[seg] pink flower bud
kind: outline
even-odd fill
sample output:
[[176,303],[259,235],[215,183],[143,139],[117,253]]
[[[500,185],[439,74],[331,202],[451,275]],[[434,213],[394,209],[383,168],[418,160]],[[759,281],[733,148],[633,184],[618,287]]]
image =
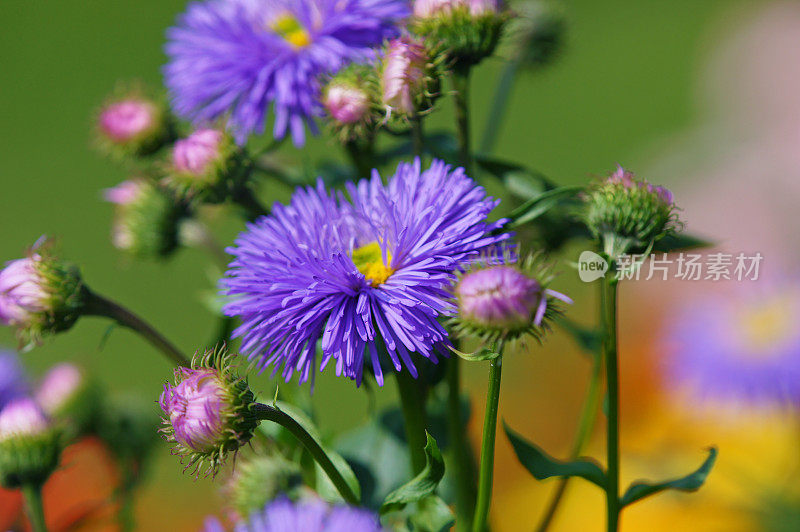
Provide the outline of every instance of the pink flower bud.
[[99,119],[99,127],[103,135],[113,143],[122,144],[132,141],[152,130],[156,125],[157,110],[153,103],[145,100],[133,99],[127,99],[110,104],[102,110]]
[[141,180],[135,179],[127,180],[114,187],[104,190],[103,196],[106,201],[119,205],[128,205],[136,201],[143,189],[143,184]]
[[175,143],[172,155],[172,166],[178,172],[198,176],[202,175],[209,171],[212,164],[222,156],[220,150],[224,136],[223,132],[213,129],[202,129],[194,132],[190,136]]
[[369,109],[369,97],[365,92],[356,87],[343,84],[333,84],[327,88],[324,100],[324,106],[333,118],[333,119],[342,124],[352,124],[361,121]]
[[0,413],[0,441],[5,441],[11,438],[22,436],[31,436],[40,434],[46,431],[50,425],[47,418],[41,408],[37,405],[35,401],[27,397],[15,399],[8,403]]
[[512,266],[496,266],[474,271],[465,275],[456,287],[456,291],[461,317],[477,326],[495,329],[514,330],[526,327],[536,319],[538,325],[541,321],[546,303],[546,298],[540,283]]
[[36,400],[45,412],[52,415],[62,409],[80,390],[84,383],[84,378],[82,372],[74,364],[64,363],[56,366],[49,371],[42,381],[36,393]]
[[227,438],[225,420],[233,411],[234,405],[227,399],[226,384],[216,370],[208,368],[190,369],[182,368],[180,382],[174,386],[166,384],[159,403],[174,431],[173,436],[177,443],[193,451],[200,453],[208,453],[219,447]]
[[0,273],[0,324],[25,327],[32,318],[33,314],[48,310],[48,293],[44,286],[44,280],[37,269],[36,264],[40,257],[34,254],[26,258],[14,260],[8,263]]
[[391,41],[385,56],[382,75],[383,102],[390,110],[408,115],[414,114],[417,110],[417,102],[421,99],[424,88],[428,58],[425,48],[422,44],[408,37],[402,37]]

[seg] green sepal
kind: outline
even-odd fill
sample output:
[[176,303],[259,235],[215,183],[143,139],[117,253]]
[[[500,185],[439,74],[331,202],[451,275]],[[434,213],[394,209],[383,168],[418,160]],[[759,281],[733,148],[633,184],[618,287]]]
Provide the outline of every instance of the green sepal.
[[444,475],[445,469],[444,462],[435,440],[430,434],[426,432],[427,442],[425,447],[426,465],[422,471],[412,480],[390,493],[384,501],[380,509],[380,515],[393,511],[400,511],[408,504],[421,501],[434,493]]
[[563,462],[550,456],[537,446],[527,441],[520,435],[516,433],[504,423],[504,428],[519,461],[538,481],[553,477],[580,477],[596,485],[602,489],[606,489],[606,475],[600,465],[595,461],[583,458],[570,462]]
[[622,497],[620,503],[622,508],[644,498],[658,493],[665,490],[675,490],[685,492],[693,492],[698,490],[703,485],[713,466],[716,460],[718,452],[716,448],[713,447],[709,449],[709,455],[700,467],[690,474],[683,477],[658,483],[651,483],[647,481],[639,481],[632,483]]

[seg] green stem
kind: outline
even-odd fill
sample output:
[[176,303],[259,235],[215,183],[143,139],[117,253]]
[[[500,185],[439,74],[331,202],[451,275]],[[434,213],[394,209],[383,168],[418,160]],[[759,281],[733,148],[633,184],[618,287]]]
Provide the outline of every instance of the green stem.
[[447,407],[447,423],[449,443],[452,457],[455,482],[456,496],[455,510],[456,516],[456,532],[470,531],[476,502],[477,494],[475,487],[475,480],[476,476],[475,465],[466,432],[466,427],[462,420],[460,390],[460,360],[457,356],[447,360],[446,375],[448,388]]
[[114,320],[120,325],[132,330],[138,334],[178,366],[190,366],[190,360],[161,334],[144,320],[129,310],[110,300],[91,291],[86,288],[87,299],[84,314],[91,316],[101,316]]
[[491,361],[483,430],[477,504],[473,524],[473,532],[484,532],[487,528],[487,522],[490,508],[492,491],[495,447],[497,419],[502,369],[502,344],[497,347],[498,357]]
[[45,521],[42,497],[42,488],[41,484],[33,483],[29,483],[22,486],[22,490],[25,501],[27,513],[33,532],[48,532]]
[[424,150],[424,137],[422,117],[418,114],[415,114],[411,119],[411,137],[413,154],[417,157],[422,157]]
[[520,57],[513,57],[506,64],[496,88],[492,100],[492,104],[483,133],[480,148],[480,153],[487,154],[491,153],[496,143],[498,135],[505,117],[510,94],[512,88],[521,63]]
[[464,71],[458,71],[453,74],[453,84],[455,91],[455,106],[457,125],[457,135],[459,143],[459,162],[464,168],[468,175],[472,173],[472,159],[470,131],[469,100],[469,70]]
[[270,210],[260,202],[260,201],[249,187],[244,186],[236,190],[232,196],[232,200],[241,207],[244,211],[248,220],[253,221],[262,216],[266,216],[270,214]]
[[[578,428],[569,457],[573,460],[579,457],[588,442],[596,421],[600,398],[601,383],[603,364],[599,354],[595,354],[593,362],[587,394],[582,407]],[[563,477],[559,480],[555,491],[537,528],[537,532],[545,532],[552,523],[560,503],[565,493],[570,477]]]
[[358,174],[358,179],[369,179],[371,175],[374,164],[374,143],[373,139],[361,141],[350,140],[345,145],[346,150]]
[[603,341],[603,351],[606,373],[608,410],[607,415],[607,486],[606,490],[607,500],[607,532],[614,532],[618,531],[620,509],[619,504],[619,389],[618,378],[617,327],[617,280],[613,278],[603,280],[602,304],[604,311],[603,323],[605,330]]
[[341,496],[348,504],[359,505],[359,499],[329,457],[324,449],[306,429],[289,415],[274,407],[257,403],[252,406],[252,411],[259,419],[277,423],[288,430],[306,449],[327,475]]
[[417,382],[410,374],[404,371],[395,372],[397,381],[399,398],[403,415],[406,435],[413,473],[417,474],[423,470],[426,464],[426,458],[424,450],[427,442],[426,431],[426,419],[423,395]]

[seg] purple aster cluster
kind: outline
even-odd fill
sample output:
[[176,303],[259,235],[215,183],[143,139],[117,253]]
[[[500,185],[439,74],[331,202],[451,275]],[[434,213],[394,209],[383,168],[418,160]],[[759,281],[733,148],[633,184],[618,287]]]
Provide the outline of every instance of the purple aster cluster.
[[793,282],[784,286],[774,286],[765,291],[735,291],[728,295],[711,296],[681,308],[666,330],[664,338],[666,376],[670,386],[686,390],[695,398],[714,403],[750,404],[762,406],[800,405],[800,329],[796,326],[800,318],[800,291]]
[[489,223],[486,218],[499,201],[486,197],[485,191],[462,171],[435,160],[424,172],[418,159],[413,164],[401,163],[386,185],[375,171],[371,179],[348,184],[349,200],[342,194],[328,191],[321,182],[314,188],[299,189],[288,206],[276,205],[272,214],[250,225],[228,252],[235,256],[222,287],[231,300],[224,308],[226,315],[240,317],[243,322],[234,335],[243,338],[242,350],[262,368],[273,364],[275,374],[283,364],[283,375],[288,381],[296,370],[301,382],[308,380],[316,361],[318,343],[321,339],[321,370],[334,358],[337,373],[361,382],[367,355],[378,383],[384,383],[378,354],[384,344],[395,370],[400,371],[404,365],[416,378],[417,372],[411,356],[412,351],[436,362],[436,352],[447,343],[447,333],[437,319],[456,310],[449,290],[456,273],[487,247],[506,239],[508,234],[494,234],[505,221]]
[[181,116],[202,124],[226,116],[238,142],[243,143],[249,134],[264,131],[270,106],[274,114],[274,137],[279,139],[290,133],[296,146],[304,143],[306,125],[315,133],[314,117],[322,114],[319,76],[335,72],[347,64],[373,58],[375,46],[398,34],[397,22],[408,15],[408,5],[402,0],[210,0],[192,3],[173,28],[169,29],[166,50],[170,60],[165,69],[165,80],[172,97],[174,109]]
[[[241,523],[236,527],[236,532],[285,532],[289,531],[318,532],[381,532],[385,530],[380,524],[377,516],[368,510],[344,506],[331,506],[319,500],[304,501],[295,503],[286,498],[282,497],[267,504],[263,510],[252,514],[247,522]],[[211,518],[206,521],[203,532],[221,532],[225,530],[218,520]]]

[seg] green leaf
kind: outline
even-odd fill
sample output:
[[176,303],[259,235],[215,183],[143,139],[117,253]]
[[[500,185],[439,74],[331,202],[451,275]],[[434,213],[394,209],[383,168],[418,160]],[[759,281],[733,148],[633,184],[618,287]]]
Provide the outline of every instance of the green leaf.
[[499,179],[511,193],[524,200],[528,200],[556,187],[557,186],[541,173],[517,164],[479,155],[476,158],[476,162],[480,169]]
[[[282,401],[275,401],[274,406],[295,420],[316,442],[323,450],[355,495],[360,499],[361,489],[357,477],[348,463],[341,455],[324,444],[318,429],[311,419],[301,410],[293,405]],[[338,491],[319,465],[315,463],[317,484],[316,488],[320,494],[329,500],[338,501],[342,500]],[[263,423],[259,426],[271,425]]]
[[582,349],[588,353],[595,354],[599,352],[602,339],[602,335],[599,330],[582,326],[571,320],[563,316],[557,316],[554,321],[571,336]]
[[415,504],[416,508],[412,513],[409,519],[414,530],[420,532],[442,532],[450,530],[455,522],[455,518],[453,513],[447,504],[439,497],[435,495],[431,495],[422,499]]
[[675,252],[710,247],[714,245],[714,243],[704,239],[685,233],[673,233],[666,236],[658,241],[654,244],[653,251],[664,253]]
[[425,448],[426,466],[414,479],[389,494],[384,501],[379,512],[382,514],[403,509],[407,504],[420,501],[433,494],[444,474],[445,468],[441,454],[434,438],[426,432],[427,442]]
[[717,449],[713,447],[709,449],[709,455],[702,465],[695,471],[686,476],[676,479],[654,484],[646,481],[638,481],[633,483],[624,494],[621,500],[621,506],[624,507],[644,498],[658,493],[665,490],[676,490],[686,492],[692,492],[697,490],[703,485],[715,462],[717,455]]
[[500,355],[491,349],[484,347],[477,351],[470,353],[465,353],[452,347],[448,348],[459,357],[467,361],[482,361],[493,360],[499,357]]
[[569,186],[549,190],[529,200],[513,211],[509,217],[512,220],[509,227],[516,227],[533,221],[544,214],[557,205],[563,200],[575,196],[585,188],[578,186]]
[[521,436],[513,431],[504,422],[504,429],[521,464],[538,480],[542,480],[553,477],[569,477],[576,476],[586,479],[605,490],[606,484],[606,477],[602,468],[594,461],[587,459],[581,459],[571,462],[565,462],[552,458],[537,446],[527,441]]

